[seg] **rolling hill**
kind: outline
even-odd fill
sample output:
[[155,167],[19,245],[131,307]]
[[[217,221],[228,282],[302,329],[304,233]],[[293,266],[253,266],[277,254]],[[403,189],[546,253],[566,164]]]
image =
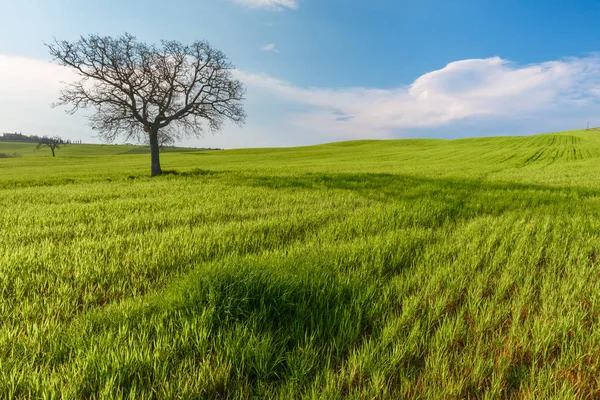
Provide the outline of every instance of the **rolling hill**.
[[[573,131],[524,137],[502,137],[450,140],[416,140],[354,141],[293,148],[171,152],[161,155],[165,175],[149,179],[149,154],[131,154],[129,146],[70,146],[54,158],[44,155],[0,159],[0,392],[11,398],[45,397],[126,398],[489,398],[594,398],[600,396],[600,330],[600,132]],[[0,143],[0,152],[27,152],[27,146]]]

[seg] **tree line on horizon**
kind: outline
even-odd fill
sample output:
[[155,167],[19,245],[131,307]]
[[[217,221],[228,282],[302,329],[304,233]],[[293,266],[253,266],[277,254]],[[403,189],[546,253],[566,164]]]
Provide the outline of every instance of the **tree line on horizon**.
[[9,142],[18,142],[39,143],[52,138],[60,144],[66,145],[67,144],[83,144],[82,140],[78,140],[64,139],[57,136],[52,137],[44,135],[45,136],[31,135],[25,135],[21,133],[4,133],[0,137],[0,141]]

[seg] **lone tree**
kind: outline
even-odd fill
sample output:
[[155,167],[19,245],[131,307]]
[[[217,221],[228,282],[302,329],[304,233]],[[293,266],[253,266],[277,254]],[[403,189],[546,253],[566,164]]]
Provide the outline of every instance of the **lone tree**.
[[134,139],[149,143],[151,154],[151,177],[162,174],[159,155],[161,144],[172,143],[183,137],[202,136],[206,128],[213,132],[219,131],[228,120],[241,125],[245,122],[245,114],[242,103],[245,91],[242,83],[234,78],[232,72],[234,68],[223,53],[211,47],[207,42],[197,41],[188,46],[175,41],[162,41],[159,45],[140,42],[133,36],[127,33],[117,37],[83,36],[74,42],[56,40],[47,46],[54,61],[61,65],[71,67],[81,79],[72,83],[66,83],[55,106],[69,106],[68,113],[72,114],[81,109],[90,108],[94,111],[88,115],[92,128],[106,141],[111,142],[121,135],[127,140]]
[[47,147],[52,151],[52,156],[55,157],[55,150],[60,148],[60,146],[65,144],[65,143],[59,136],[51,137],[43,136],[45,137],[40,138],[36,147],[36,150]]

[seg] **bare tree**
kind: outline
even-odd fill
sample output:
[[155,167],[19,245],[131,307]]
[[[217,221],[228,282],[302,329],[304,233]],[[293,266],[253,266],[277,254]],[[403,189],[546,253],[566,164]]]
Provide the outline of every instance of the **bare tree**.
[[197,41],[190,45],[184,45],[175,41],[162,41],[160,45],[138,42],[135,37],[127,33],[117,37],[83,36],[76,42],[54,40],[53,44],[47,44],[51,55],[58,64],[72,68],[81,79],[73,83],[66,84],[55,106],[70,106],[67,112],[72,114],[81,109],[92,108],[94,112],[88,116],[93,129],[106,141],[111,142],[123,134],[126,140],[135,139],[149,143],[151,152],[151,176],[162,174],[159,152],[162,143],[173,143],[178,139],[188,136],[202,136],[207,128],[213,132],[219,131],[228,120],[241,125],[246,121],[242,102],[245,92],[242,82],[233,78],[233,66],[224,54],[203,41]]
[[51,137],[43,136],[45,137],[40,138],[38,143],[35,149],[38,150],[46,147],[50,148],[52,152],[52,156],[55,157],[55,150],[60,148],[63,145],[65,145],[65,143],[61,138],[57,136]]

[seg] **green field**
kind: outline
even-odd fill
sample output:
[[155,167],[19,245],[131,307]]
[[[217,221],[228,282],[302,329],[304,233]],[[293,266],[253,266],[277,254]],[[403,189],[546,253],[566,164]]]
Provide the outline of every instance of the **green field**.
[[[53,159],[48,151],[0,160],[0,398],[173,398],[474,399],[600,398],[600,132],[576,131],[548,135],[451,140],[354,141],[296,148],[174,152],[162,154],[163,176],[149,179],[150,155],[131,154],[132,146],[72,145],[59,150]],[[0,153],[29,152],[24,145],[0,143]]]

